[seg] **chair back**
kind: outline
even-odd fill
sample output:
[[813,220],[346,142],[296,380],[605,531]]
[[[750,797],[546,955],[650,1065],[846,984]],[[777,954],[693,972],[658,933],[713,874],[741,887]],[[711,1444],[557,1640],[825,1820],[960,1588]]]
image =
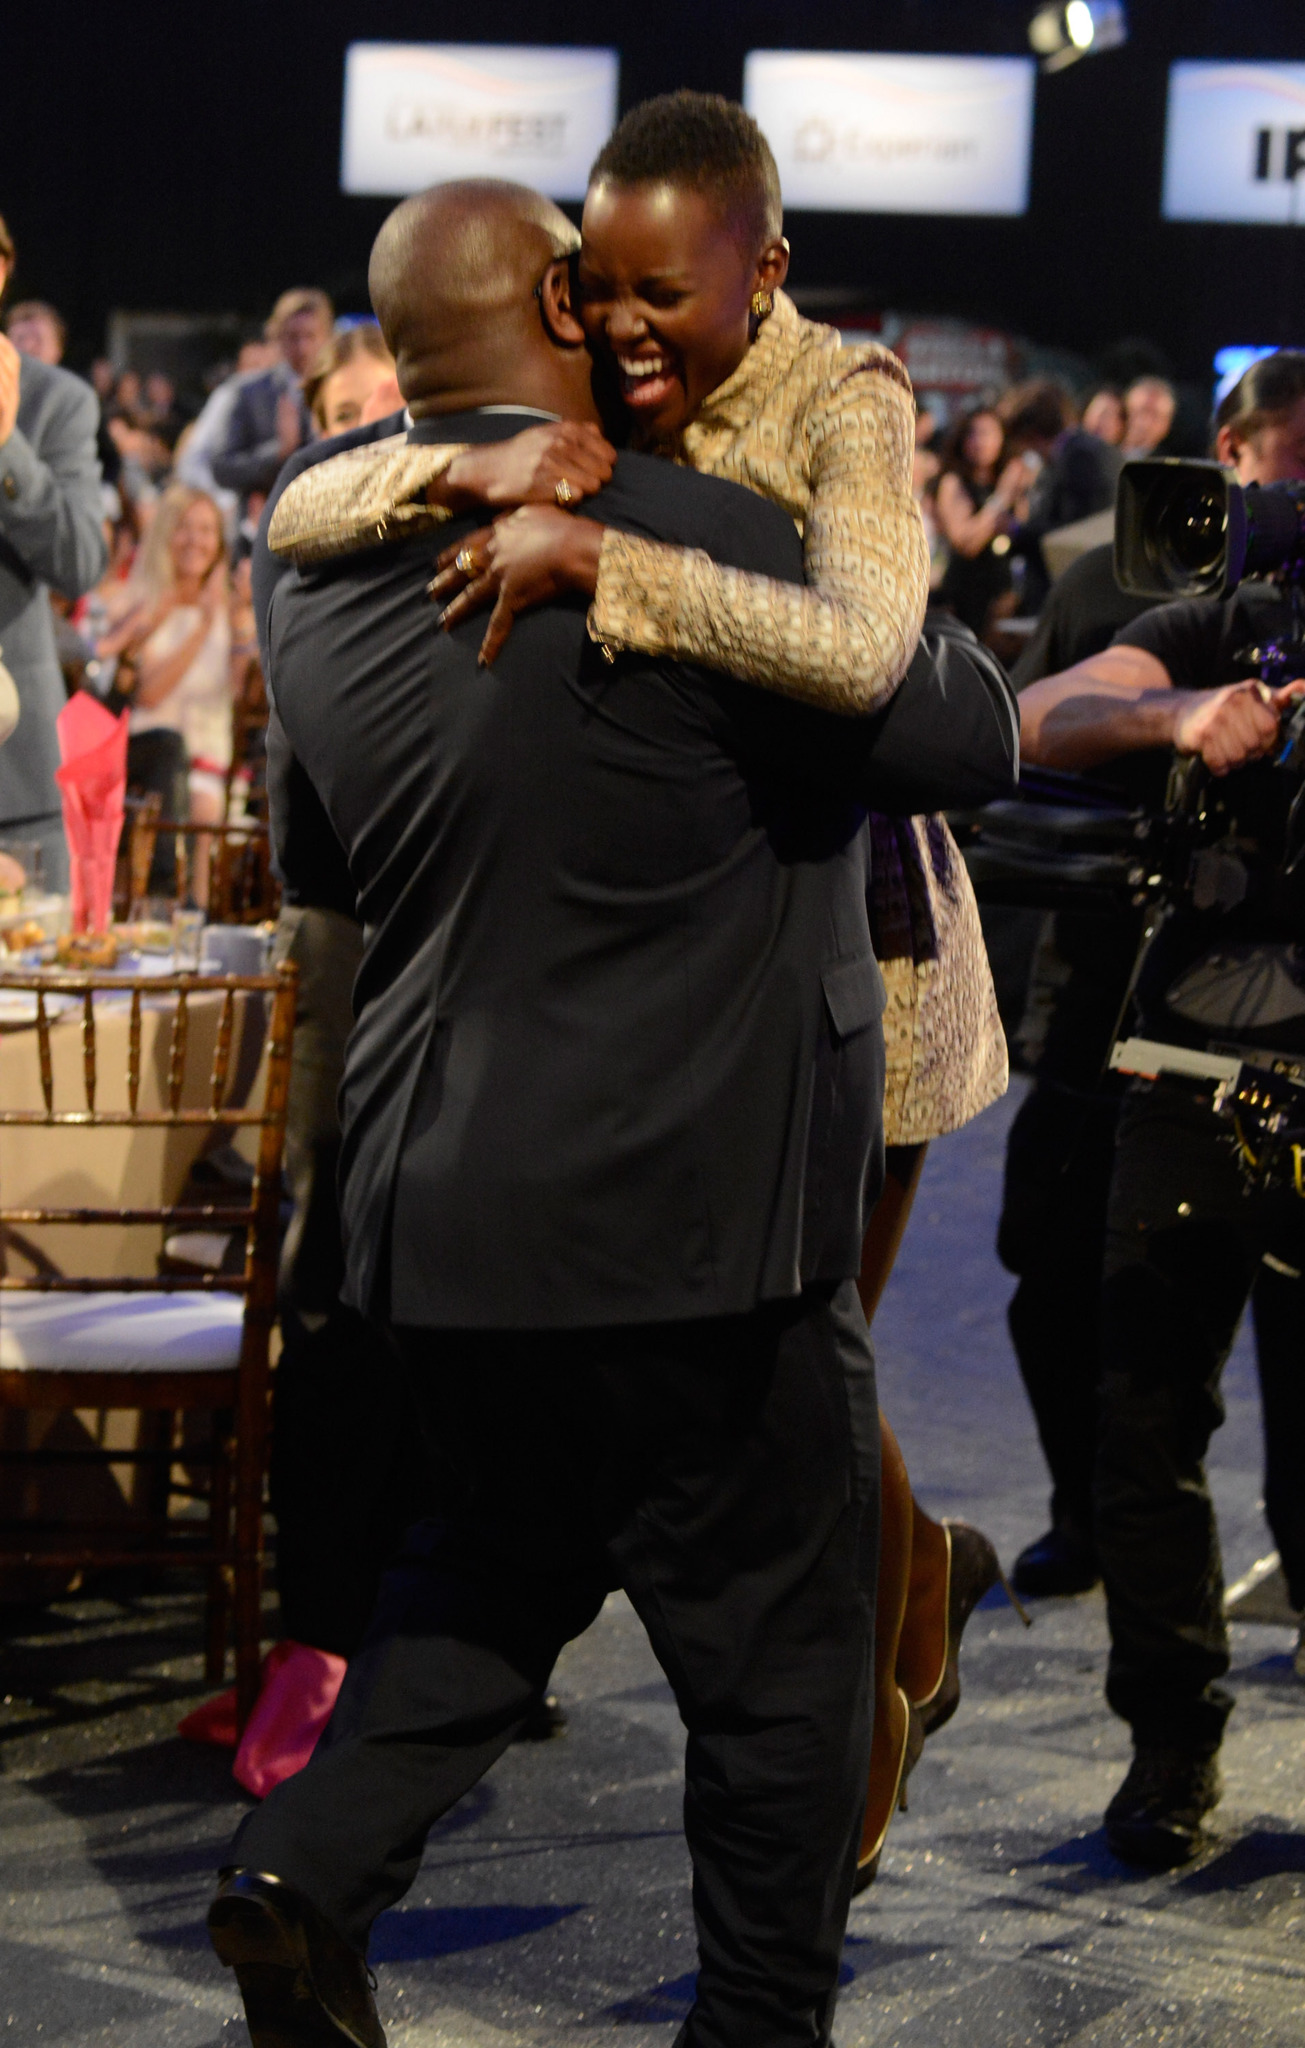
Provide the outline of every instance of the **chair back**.
[[[30,996],[34,1027],[0,1033],[0,1319],[5,1290],[150,1292],[220,1288],[245,1295],[246,1344],[255,1325],[264,1335],[275,1313],[282,1159],[294,1016],[295,969],[290,964],[269,975],[222,976],[5,975],[6,1004]],[[155,1264],[165,1233],[188,1230],[245,1233],[243,1270],[192,1277],[124,1271],[131,1265]],[[247,1194],[235,1184],[201,1205],[175,1199],[197,1154],[223,1137],[254,1150]],[[76,1256],[82,1232],[96,1228],[109,1234],[110,1251]],[[93,1132],[109,1145],[98,1169],[88,1156]],[[7,1271],[6,1247],[35,1270],[18,1274]],[[67,1195],[88,1185],[101,1200],[75,1203]]]
[[269,718],[269,706],[261,664],[257,654],[251,654],[245,665],[241,685],[233,702],[232,721],[233,740],[231,761],[226,774],[224,817],[231,821],[234,786],[239,777],[247,777],[247,786],[244,793],[244,817],[267,819],[267,796],[265,782],[259,771],[259,756],[265,754],[265,736]]
[[269,828],[266,821],[252,816],[229,823],[200,823],[163,818],[157,794],[129,804],[128,852],[127,856],[129,913],[150,892],[149,881],[159,839],[172,841],[171,899],[177,904],[189,900],[195,868],[196,841],[203,840],[211,846],[205,908],[208,921],[215,924],[258,923],[275,918],[280,904],[280,886],[272,870]]

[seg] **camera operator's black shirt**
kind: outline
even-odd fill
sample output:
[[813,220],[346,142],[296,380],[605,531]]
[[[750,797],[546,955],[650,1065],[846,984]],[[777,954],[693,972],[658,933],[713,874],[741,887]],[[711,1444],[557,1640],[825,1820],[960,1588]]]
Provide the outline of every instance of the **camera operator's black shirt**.
[[[1246,899],[1234,909],[1196,909],[1184,891],[1151,951],[1137,991],[1141,1030],[1162,1040],[1194,1046],[1234,1043],[1288,1052],[1305,1052],[1305,876],[1283,882],[1280,871],[1289,805],[1301,786],[1298,774],[1284,774],[1262,761],[1211,784],[1212,794],[1226,814],[1225,827],[1251,877]],[[1250,580],[1226,599],[1174,600],[1150,610],[1117,633],[1112,644],[1136,646],[1158,658],[1179,690],[1214,689],[1261,673],[1252,651],[1292,632],[1291,608],[1275,584]]]
[[1259,673],[1256,665],[1246,657],[1250,649],[1291,630],[1291,610],[1275,585],[1255,580],[1244,584],[1227,599],[1172,600],[1153,607],[1117,632],[1111,644],[1137,646],[1162,662],[1176,689],[1212,689]]

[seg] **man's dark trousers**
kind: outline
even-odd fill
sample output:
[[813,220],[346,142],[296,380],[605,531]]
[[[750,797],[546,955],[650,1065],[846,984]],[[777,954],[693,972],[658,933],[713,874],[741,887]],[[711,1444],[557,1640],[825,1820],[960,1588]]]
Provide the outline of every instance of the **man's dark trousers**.
[[504,1751],[566,1642],[590,1625],[612,1587],[625,1587],[674,1690],[687,1733],[685,1814],[701,1960],[697,2002],[679,2038],[686,2048],[747,2048],[828,2041],[868,1767],[879,1456],[873,1356],[853,1283],[724,1319],[577,1332],[394,1332],[448,1489],[445,1521],[421,1526],[384,1582],[372,1630],[350,1670],[310,1773],[286,1781],[241,1827],[230,1860],[289,1880],[361,1951],[375,1917],[413,1883],[429,1828]]
[[1106,1585],[1111,1638],[1107,1696],[1141,1743],[1210,1752],[1218,1747],[1232,1700],[1219,1683],[1229,1664],[1217,1529],[1203,1464],[1210,1436],[1225,1415],[1219,1389],[1222,1368],[1253,1284],[1265,1415],[1267,1505],[1294,1600],[1305,1601],[1305,1501],[1291,1455],[1305,1432],[1305,1329],[1300,1300],[1305,1268],[1305,1204],[1292,1192],[1248,1193],[1233,1150],[1206,1097],[1164,1080],[1133,1087],[1121,1110],[1109,1204],[1101,1319],[1101,1417],[1095,1481],[1095,1534]]

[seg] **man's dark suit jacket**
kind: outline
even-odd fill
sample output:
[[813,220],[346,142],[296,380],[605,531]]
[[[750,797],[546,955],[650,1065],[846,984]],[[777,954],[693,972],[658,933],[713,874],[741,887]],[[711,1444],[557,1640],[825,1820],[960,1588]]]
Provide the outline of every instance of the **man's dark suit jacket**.
[[[902,810],[935,806],[943,762],[949,802],[980,801],[1011,787],[1015,746],[1005,686],[967,649],[934,660],[933,724],[943,704],[953,730],[900,735],[898,780],[875,769],[876,748],[893,755],[894,709],[871,721],[837,720],[670,661],[624,655],[611,667],[587,637],[580,603],[524,614],[492,671],[476,666],[483,619],[444,635],[424,592],[435,550],[428,539],[366,553],[277,583],[268,606],[269,683],[290,748],[319,795],[347,858],[367,934],[342,1098],[346,1300],[402,1323],[430,1327],[576,1327],[735,1313],[858,1270],[864,1202],[878,1191],[883,989],[867,935],[864,799]],[[800,579],[802,550],[790,520],[750,492],[648,458],[625,456],[587,514],[764,574]],[[419,425],[421,439],[500,439],[531,420],[478,413]]]

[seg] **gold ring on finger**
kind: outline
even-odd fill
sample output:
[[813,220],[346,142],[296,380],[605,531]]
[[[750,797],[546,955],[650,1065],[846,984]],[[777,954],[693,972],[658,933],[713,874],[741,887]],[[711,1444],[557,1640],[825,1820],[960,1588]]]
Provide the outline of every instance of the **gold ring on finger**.
[[574,500],[575,493],[567,480],[563,475],[556,483],[554,489],[556,502],[562,509],[566,509]]
[[454,564],[455,568],[466,577],[474,577],[479,571],[479,562],[475,553],[469,546],[460,549],[455,557]]

